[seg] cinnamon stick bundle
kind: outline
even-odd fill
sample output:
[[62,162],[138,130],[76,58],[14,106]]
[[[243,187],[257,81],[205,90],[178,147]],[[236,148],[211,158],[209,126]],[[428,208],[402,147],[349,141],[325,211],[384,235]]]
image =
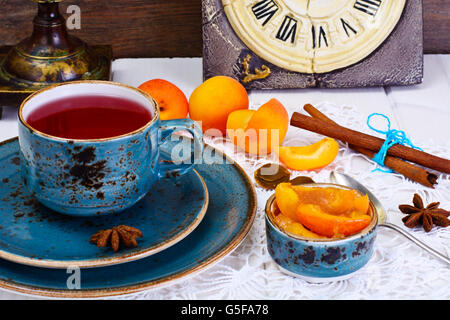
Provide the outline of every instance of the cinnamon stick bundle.
[[[438,177],[434,174],[429,172],[421,167],[392,156],[386,156],[384,164],[391,169],[399,173],[413,181],[417,182],[427,187],[434,188],[434,186],[437,182]],[[303,109],[314,118],[322,120],[328,122],[332,124],[339,125],[324,114],[310,104],[306,104]],[[352,145],[348,145],[353,149],[358,152],[372,159],[376,153],[372,151],[359,147]]]
[[[295,112],[292,116],[290,121],[291,125],[310,131],[343,141],[355,146],[370,150],[374,152],[378,152],[384,143],[383,139],[359,132],[342,126],[318,119],[314,118]],[[425,152],[402,145],[397,144],[388,149],[387,154],[405,160],[445,173],[450,174],[450,160],[444,159]]]

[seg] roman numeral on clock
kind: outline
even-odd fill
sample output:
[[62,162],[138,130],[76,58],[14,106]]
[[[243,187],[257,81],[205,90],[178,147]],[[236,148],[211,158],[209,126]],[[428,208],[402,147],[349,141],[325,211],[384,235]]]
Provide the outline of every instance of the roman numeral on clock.
[[329,45],[326,32],[322,26],[321,25],[318,32],[318,36],[316,38],[316,34],[317,32],[315,27],[313,24],[312,29],[312,35],[313,45],[313,49],[317,48],[315,47],[321,48],[323,44],[328,47]]
[[291,43],[294,43],[297,29],[297,20],[289,16],[285,16],[283,21],[276,35],[276,38],[285,42],[289,40],[290,40]]
[[375,16],[378,11],[378,10],[382,3],[382,0],[357,0],[354,5],[355,10],[356,9],[372,16]]
[[348,37],[350,37],[350,31],[354,33],[355,34],[357,34],[357,32],[347,21],[342,18],[340,18],[342,25],[343,28]]
[[265,19],[262,24],[262,26],[265,26],[275,14],[278,10],[279,8],[277,4],[272,0],[264,0],[255,4],[252,8],[252,10],[257,20]]

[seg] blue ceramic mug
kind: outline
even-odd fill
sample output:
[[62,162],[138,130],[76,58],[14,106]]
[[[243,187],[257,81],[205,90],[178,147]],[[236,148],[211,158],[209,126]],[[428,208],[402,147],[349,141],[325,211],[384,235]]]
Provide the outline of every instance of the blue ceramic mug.
[[[203,136],[199,125],[190,119],[181,119],[161,121],[159,107],[152,97],[139,89],[122,84],[104,81],[77,81],[48,87],[29,96],[19,107],[19,140],[21,155],[22,172],[25,184],[43,205],[58,212],[76,216],[90,216],[117,212],[132,206],[148,192],[155,181],[164,177],[174,177],[186,173],[201,158],[203,150]],[[44,104],[63,98],[87,95],[113,96],[133,101],[145,107],[151,114],[151,120],[142,127],[134,131],[120,136],[100,139],[69,139],[52,136],[35,129],[26,122],[30,113]],[[189,162],[175,163],[170,161],[170,156],[175,145],[169,138],[174,131],[186,130],[192,134],[194,146]]]

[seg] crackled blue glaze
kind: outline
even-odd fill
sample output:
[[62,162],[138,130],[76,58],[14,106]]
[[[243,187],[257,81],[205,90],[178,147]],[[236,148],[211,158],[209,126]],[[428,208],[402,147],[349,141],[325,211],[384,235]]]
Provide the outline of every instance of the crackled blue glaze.
[[292,275],[314,282],[320,282],[344,279],[363,267],[369,260],[373,253],[374,244],[376,237],[376,221],[373,221],[369,229],[356,235],[348,237],[343,239],[327,241],[303,239],[297,238],[289,235],[273,224],[266,212],[266,227],[267,245],[268,251],[273,260],[280,266],[283,271],[286,271]]
[[[0,256],[19,263],[45,267],[65,268],[69,266],[94,267],[126,262],[148,256],[167,248],[184,238],[195,229],[203,218],[207,208],[209,195],[201,176],[194,169],[177,178],[163,178],[155,182],[148,193],[138,202],[130,208],[118,213],[93,217],[73,217],[59,214],[40,204],[24,185],[20,173],[19,146],[16,139],[0,146],[0,194],[4,195],[0,197]],[[90,237],[100,230],[114,227],[123,224],[137,227],[142,231],[143,237],[138,239],[138,248],[121,248],[117,253],[109,247],[99,248],[89,242]]]
[[[160,164],[160,148],[164,148],[162,141],[173,132],[179,130],[188,130],[193,134],[195,145],[202,147],[202,132],[193,120],[187,119],[160,121],[158,107],[152,98],[144,93],[114,83],[94,82],[74,82],[56,86],[33,95],[22,104],[19,114],[26,108],[35,108],[39,103],[34,101],[44,95],[54,99],[52,94],[68,93],[65,89],[73,90],[83,85],[85,90],[97,90],[100,94],[112,88],[122,90],[125,98],[131,95],[139,96],[152,112],[153,118],[151,122],[142,128],[130,134],[110,139],[84,140],[73,140],[54,137],[43,134],[26,125],[25,116],[19,118],[19,140],[21,153],[22,173],[26,185],[41,203],[53,210],[70,215],[87,216],[117,212],[132,206],[148,192],[155,181],[162,177],[183,174],[193,166],[188,164],[184,165]],[[170,150],[164,151],[170,155]]]
[[113,140],[102,142],[76,142],[68,140],[59,140],[41,136],[19,123],[19,136],[22,162],[22,175],[27,186],[44,205],[58,212],[81,215],[92,215],[122,210],[136,203],[150,188],[158,176],[157,168],[158,154],[158,127],[153,125],[136,134]]
[[[237,164],[227,163],[204,163],[195,164],[194,168],[205,181],[209,195],[209,203],[207,211],[201,223],[185,238],[169,248],[150,256],[130,262],[108,266],[80,269],[80,290],[68,288],[68,279],[74,274],[73,270],[36,267],[0,259],[0,287],[18,292],[56,297],[93,297],[126,294],[170,283],[205,270],[225,257],[240,244],[252,226],[256,211],[256,195],[251,181]],[[144,237],[137,240],[139,244],[137,250],[143,249],[154,233],[159,233],[163,229],[178,232],[173,217],[177,214],[180,224],[188,214],[203,202],[196,198],[204,195],[193,171],[184,176],[178,178],[181,185],[170,185],[169,189],[164,178],[154,184],[155,192],[161,189],[161,195],[151,192],[132,208],[120,213],[92,218],[75,218],[55,213],[39,204],[23,185],[20,178],[19,170],[20,162],[18,141],[14,139],[0,144],[0,222],[0,255],[19,248],[24,249],[21,254],[36,260],[50,259],[59,251],[59,258],[81,259],[91,252],[99,258],[126,255],[135,249],[129,249],[115,253],[111,249],[99,248],[89,243],[89,236],[99,228],[124,223],[143,228]],[[154,218],[153,213],[160,211],[159,218]],[[170,190],[178,190],[177,194]]]

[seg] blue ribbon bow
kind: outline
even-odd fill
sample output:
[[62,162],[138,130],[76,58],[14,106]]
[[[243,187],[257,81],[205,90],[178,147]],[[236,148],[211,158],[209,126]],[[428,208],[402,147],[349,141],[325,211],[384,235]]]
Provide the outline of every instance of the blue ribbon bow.
[[[391,124],[390,120],[386,115],[378,113],[374,113],[368,116],[367,123],[368,127],[377,133],[384,134],[386,138],[384,143],[377,154],[371,159],[376,162],[379,166],[384,167],[385,158],[387,154],[389,148],[396,144],[407,145],[415,149],[423,151],[421,148],[414,146],[410,140],[406,137],[406,133],[404,131],[393,129],[391,129]],[[373,127],[370,123],[371,118],[375,116],[381,116],[387,120],[387,130],[385,131],[380,130]],[[385,170],[378,168],[372,171],[393,172],[389,169]]]

